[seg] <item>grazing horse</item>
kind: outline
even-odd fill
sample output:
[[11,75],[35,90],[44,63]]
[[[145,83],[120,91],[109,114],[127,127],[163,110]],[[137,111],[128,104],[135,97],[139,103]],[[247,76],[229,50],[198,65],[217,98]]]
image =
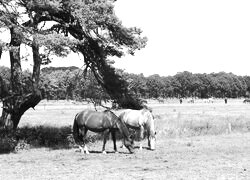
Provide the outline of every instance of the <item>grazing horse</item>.
[[[83,152],[89,153],[89,152],[85,143],[86,134],[88,130],[95,132],[104,132],[104,138],[102,151],[105,155],[105,146],[109,133],[111,133],[115,152],[117,152],[116,141],[116,131],[119,130],[123,136],[125,145],[130,152],[131,153],[133,153],[133,142],[129,136],[129,132],[128,129],[121,119],[117,117],[114,113],[108,110],[102,111],[104,112],[99,112],[91,110],[86,110],[79,112],[75,117],[73,127],[73,133],[75,141],[80,144],[82,141],[83,145]],[[79,147],[82,152],[82,148],[79,144]]]
[[154,150],[155,148],[155,142],[156,138],[155,137],[156,133],[155,130],[154,119],[152,114],[149,110],[145,109],[139,110],[135,110],[127,109],[122,112],[119,117],[120,117],[123,122],[127,125],[127,127],[132,129],[139,130],[140,132],[140,150],[142,150],[142,144],[141,140],[143,139],[144,133],[144,129],[146,129],[148,141],[148,145],[151,150]]
[[245,103],[250,103],[250,99],[246,99],[242,102]]
[[213,103],[214,102],[214,98],[209,98],[207,99],[203,99],[203,102],[206,103]]
[[209,103],[214,103],[214,98],[208,98]]
[[192,98],[187,101],[189,103],[194,103],[194,99]]

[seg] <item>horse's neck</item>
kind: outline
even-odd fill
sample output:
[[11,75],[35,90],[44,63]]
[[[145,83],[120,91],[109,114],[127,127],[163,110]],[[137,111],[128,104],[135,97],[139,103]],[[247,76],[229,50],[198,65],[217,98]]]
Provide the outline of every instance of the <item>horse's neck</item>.
[[129,137],[129,132],[127,127],[123,121],[119,118],[115,119],[115,122],[119,130],[122,134],[124,138],[128,139]]

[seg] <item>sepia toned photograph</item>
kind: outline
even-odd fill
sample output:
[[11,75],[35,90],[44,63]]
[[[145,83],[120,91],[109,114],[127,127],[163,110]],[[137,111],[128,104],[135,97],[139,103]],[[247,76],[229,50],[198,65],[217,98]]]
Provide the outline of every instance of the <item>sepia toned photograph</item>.
[[246,0],[138,0],[0,0],[0,180],[7,180],[222,180],[250,180],[250,9],[250,1]]

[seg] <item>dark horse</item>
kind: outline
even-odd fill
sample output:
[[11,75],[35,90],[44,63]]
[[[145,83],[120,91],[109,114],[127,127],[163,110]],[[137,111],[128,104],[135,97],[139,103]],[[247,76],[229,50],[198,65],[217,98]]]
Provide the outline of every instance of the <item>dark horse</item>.
[[[88,130],[95,132],[103,132],[104,134],[104,138],[102,152],[105,153],[105,146],[109,133],[111,133],[115,152],[117,152],[116,141],[116,131],[119,130],[122,135],[124,139],[124,143],[130,153],[133,153],[133,142],[130,138],[129,136],[129,132],[126,126],[121,119],[117,117],[114,113],[108,110],[102,111],[104,112],[99,112],[91,110],[86,110],[79,112],[75,117],[73,127],[73,133],[76,143],[78,143],[82,142],[83,144],[83,151],[84,151],[88,154],[89,152],[86,146],[85,140],[86,136]],[[82,150],[81,146],[78,147]]]
[[242,102],[245,103],[250,103],[250,99],[246,99]]

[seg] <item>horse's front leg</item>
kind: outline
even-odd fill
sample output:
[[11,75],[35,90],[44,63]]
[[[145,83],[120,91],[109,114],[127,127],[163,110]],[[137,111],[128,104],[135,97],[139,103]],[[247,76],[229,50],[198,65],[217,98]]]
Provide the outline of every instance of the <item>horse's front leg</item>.
[[144,127],[142,126],[140,126],[140,138],[139,136],[140,145],[139,149],[142,150],[142,142],[144,135]]
[[104,131],[104,137],[103,144],[102,153],[105,154],[106,154],[105,147],[109,133],[110,133],[110,130],[108,129]]
[[147,137],[148,141],[148,146],[150,149],[151,145],[149,133]]
[[111,134],[114,146],[114,150],[116,154],[117,151],[116,140],[116,132],[117,131],[113,130],[112,129]]

